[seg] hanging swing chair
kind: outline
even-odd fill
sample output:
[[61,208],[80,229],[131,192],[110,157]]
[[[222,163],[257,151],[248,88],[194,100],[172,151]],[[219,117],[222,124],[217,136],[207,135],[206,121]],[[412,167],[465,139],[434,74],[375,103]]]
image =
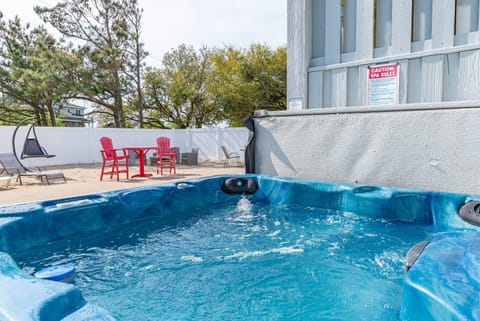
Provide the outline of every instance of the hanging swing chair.
[[[3,168],[0,172],[6,171],[7,174],[12,175],[17,175],[17,180],[22,186],[22,177],[24,176],[33,177],[49,184],[51,180],[62,179],[66,184],[66,178],[62,172],[48,171],[41,171],[39,168],[35,170],[31,170],[23,165],[16,153],[15,140],[18,129],[26,122],[34,120],[34,118],[29,118],[19,122],[13,133],[12,142],[13,153],[0,153],[0,164]],[[48,158],[55,157],[55,155],[48,154],[46,150],[40,144],[36,135],[34,122],[32,122],[28,129],[20,159],[31,158]]]
[[[22,152],[19,159],[34,158],[51,158],[57,156],[48,153],[40,144],[35,130],[35,125],[33,121],[29,126],[26,137],[24,143]],[[19,123],[15,129],[13,134],[12,141],[13,153],[18,161],[18,157],[16,152],[15,141],[16,135],[18,130],[22,125],[28,121],[34,120],[34,118],[30,118],[23,120]]]

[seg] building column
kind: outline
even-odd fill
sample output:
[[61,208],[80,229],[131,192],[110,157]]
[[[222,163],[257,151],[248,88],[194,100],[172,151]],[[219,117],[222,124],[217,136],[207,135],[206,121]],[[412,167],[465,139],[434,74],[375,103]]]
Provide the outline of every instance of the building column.
[[373,15],[374,9],[374,0],[362,0],[357,2],[357,8],[356,31],[356,60],[369,59],[373,58],[373,23],[374,19]]
[[436,1],[432,3],[432,49],[451,47],[454,45],[454,33],[455,11],[455,0],[443,0],[441,1]]
[[289,0],[287,3],[287,16],[288,14],[287,28],[287,109],[306,109],[308,105],[307,97],[308,79],[308,70],[312,56],[312,0]]
[[392,30],[391,41],[392,55],[409,53],[411,46],[411,34],[412,4],[412,0],[404,0],[402,1],[393,1],[392,6]]

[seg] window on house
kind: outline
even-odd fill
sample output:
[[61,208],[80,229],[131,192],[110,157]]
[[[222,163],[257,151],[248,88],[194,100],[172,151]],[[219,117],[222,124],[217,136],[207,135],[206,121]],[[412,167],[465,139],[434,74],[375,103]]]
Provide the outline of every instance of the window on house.
[[325,34],[326,30],[325,21],[325,0],[312,0],[312,53],[313,57],[325,57]]
[[392,0],[379,0],[381,1],[374,0],[374,40],[375,48],[387,47],[391,45],[392,21]]
[[455,34],[463,34],[480,30],[479,29],[479,0],[455,0]]
[[431,39],[432,25],[432,0],[412,0],[412,42],[422,41],[426,40]]
[[357,0],[342,0],[341,5],[341,52],[344,53],[354,52],[356,47],[356,20]]

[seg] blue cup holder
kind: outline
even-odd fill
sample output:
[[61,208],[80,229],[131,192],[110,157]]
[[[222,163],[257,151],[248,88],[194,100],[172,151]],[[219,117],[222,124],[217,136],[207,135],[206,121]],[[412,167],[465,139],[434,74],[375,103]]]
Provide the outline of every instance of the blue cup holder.
[[381,191],[381,188],[380,188],[376,186],[361,186],[354,188],[353,191],[354,194],[369,193],[371,193]]
[[357,186],[359,187],[355,187],[352,191],[355,195],[360,197],[379,198],[383,198],[383,199],[392,197],[391,196],[391,191],[388,190],[377,186]]

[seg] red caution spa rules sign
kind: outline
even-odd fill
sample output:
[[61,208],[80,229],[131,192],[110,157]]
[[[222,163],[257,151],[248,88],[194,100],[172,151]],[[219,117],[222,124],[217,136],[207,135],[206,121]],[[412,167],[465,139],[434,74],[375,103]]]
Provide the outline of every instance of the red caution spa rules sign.
[[389,64],[385,65],[372,66],[368,68],[367,102],[368,105],[374,105],[397,104],[399,103],[399,64]]

